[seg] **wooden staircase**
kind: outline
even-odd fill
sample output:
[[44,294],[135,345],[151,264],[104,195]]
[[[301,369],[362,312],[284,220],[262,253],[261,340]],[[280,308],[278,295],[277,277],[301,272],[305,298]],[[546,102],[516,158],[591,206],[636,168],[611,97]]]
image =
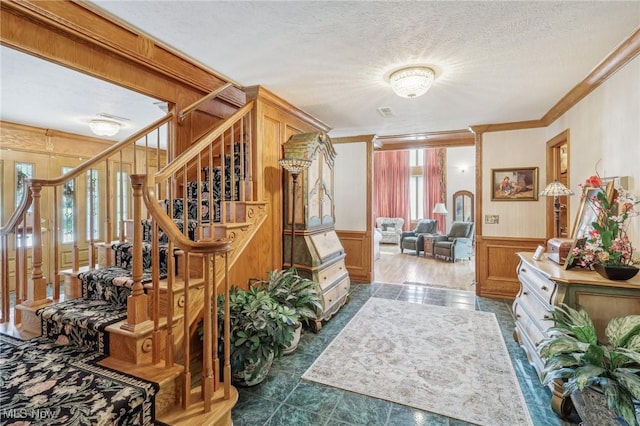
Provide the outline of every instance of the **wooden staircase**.
[[[40,335],[41,325],[39,310],[64,300],[86,296],[82,280],[83,274],[119,264],[115,247],[132,242],[129,283],[130,293],[126,300],[126,319],[106,326],[109,337],[108,357],[99,364],[160,384],[160,391],[156,398],[156,419],[167,424],[194,424],[231,425],[231,408],[237,402],[237,391],[220,377],[230,377],[229,352],[218,357],[218,341],[223,338],[225,348],[229,348],[229,323],[217,324],[217,295],[229,295],[229,269],[240,256],[265,220],[266,204],[254,199],[254,176],[259,176],[253,157],[251,127],[254,104],[250,102],[230,117],[207,131],[178,156],[169,161],[170,152],[160,148],[163,135],[167,135],[167,147],[175,146],[172,127],[178,126],[197,104],[179,113],[172,111],[148,127],[55,179],[27,179],[23,200],[0,230],[0,266],[2,274],[0,285],[0,323],[10,323],[24,336]],[[40,203],[41,191],[51,191],[53,200],[58,204],[73,181],[73,189],[87,171],[99,169],[106,170],[106,183],[97,190],[91,186],[85,194],[74,193],[74,214],[88,214],[90,218],[99,217],[104,228],[99,241],[91,231],[88,262],[82,263],[78,254],[77,240],[83,232],[75,223],[74,235],[73,268],[59,271],[59,232],[53,232],[53,244],[43,247],[40,237],[43,218],[57,231],[64,220],[58,215],[44,218]],[[42,273],[42,251],[47,249],[55,267],[53,299],[46,296],[47,283]],[[132,170],[130,190],[113,185],[113,173]],[[89,202],[86,213],[79,209],[80,199],[100,198],[102,206],[110,206],[102,217]],[[15,270],[15,304],[10,307],[9,272]],[[166,250],[166,276],[160,274],[160,250]],[[205,331],[202,344],[196,331],[201,320]],[[224,91],[228,85],[203,98],[203,103]],[[15,264],[9,265],[8,250],[15,250]],[[125,206],[131,206],[130,217],[125,216]],[[89,223],[89,230],[96,229],[96,223]],[[145,271],[151,277],[143,284]],[[195,371],[200,375],[195,381],[192,377]],[[175,224],[182,219],[182,230]],[[215,168],[216,173],[201,173]],[[190,235],[191,222],[195,224]]]

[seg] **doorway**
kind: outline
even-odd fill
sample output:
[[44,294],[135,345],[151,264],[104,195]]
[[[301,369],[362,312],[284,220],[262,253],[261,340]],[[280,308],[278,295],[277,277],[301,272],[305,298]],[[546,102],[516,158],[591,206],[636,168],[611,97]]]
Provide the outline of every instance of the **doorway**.
[[[547,183],[556,180],[570,189],[569,175],[570,163],[569,159],[570,149],[570,135],[569,128],[547,141],[546,175]],[[556,236],[556,228],[553,196],[548,198],[546,208],[546,234],[547,238],[552,238],[556,237],[565,238],[570,238],[569,225],[569,219],[570,209],[567,196],[559,196],[560,207],[559,218],[559,232]]]

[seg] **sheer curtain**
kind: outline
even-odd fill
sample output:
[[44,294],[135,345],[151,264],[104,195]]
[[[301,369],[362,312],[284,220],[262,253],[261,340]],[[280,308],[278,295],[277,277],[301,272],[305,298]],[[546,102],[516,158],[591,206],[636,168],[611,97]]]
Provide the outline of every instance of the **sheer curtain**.
[[[430,148],[424,150],[423,174],[424,188],[424,215],[438,220],[438,229],[440,233],[446,233],[446,215],[440,215],[431,213],[437,203],[441,202],[446,204],[446,148]],[[451,206],[447,206],[447,210],[450,210]]]
[[403,218],[405,223],[403,230],[408,230],[410,226],[410,209],[409,186],[410,167],[409,164],[409,151],[379,151],[375,153],[374,160],[374,217],[394,217]]

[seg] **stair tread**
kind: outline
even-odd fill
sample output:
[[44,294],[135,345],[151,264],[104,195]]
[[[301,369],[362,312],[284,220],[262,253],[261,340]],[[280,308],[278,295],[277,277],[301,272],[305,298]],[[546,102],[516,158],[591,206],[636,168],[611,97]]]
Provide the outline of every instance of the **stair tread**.
[[160,383],[170,379],[174,379],[180,375],[183,369],[182,365],[175,364],[170,367],[166,366],[164,360],[156,364],[148,363],[136,364],[111,357],[108,357],[98,362],[99,365],[116,370],[125,372],[145,380]]

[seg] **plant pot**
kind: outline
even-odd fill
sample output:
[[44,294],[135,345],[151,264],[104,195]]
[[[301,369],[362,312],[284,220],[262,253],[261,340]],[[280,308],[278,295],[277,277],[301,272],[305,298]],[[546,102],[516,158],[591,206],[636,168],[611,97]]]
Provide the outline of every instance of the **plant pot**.
[[581,425],[588,426],[619,426],[624,423],[618,422],[618,416],[615,411],[608,408],[606,398],[600,390],[592,388],[586,388],[581,392],[575,392],[571,395],[571,399],[576,410],[582,421]]
[[272,352],[268,359],[255,362],[249,360],[245,362],[243,370],[232,372],[232,382],[237,385],[247,387],[254,386],[262,382],[267,376],[273,362],[274,356]]
[[627,280],[632,278],[639,272],[639,268],[632,265],[609,266],[598,264],[594,264],[593,267],[595,271],[603,277],[612,280]]
[[301,336],[302,324],[301,322],[298,322],[294,333],[293,338],[290,344],[287,348],[283,350],[283,354],[286,355],[293,353],[297,347]]

